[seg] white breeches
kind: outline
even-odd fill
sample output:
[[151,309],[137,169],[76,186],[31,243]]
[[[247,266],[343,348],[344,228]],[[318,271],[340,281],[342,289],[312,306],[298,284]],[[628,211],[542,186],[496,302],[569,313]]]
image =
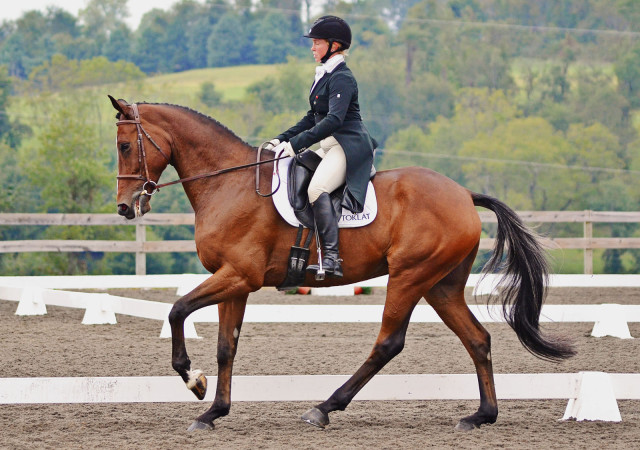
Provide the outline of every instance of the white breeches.
[[308,189],[309,202],[314,203],[320,195],[325,192],[329,194],[346,182],[346,158],[343,149],[337,140],[332,136],[320,141],[320,149],[315,151],[322,159],[310,182]]

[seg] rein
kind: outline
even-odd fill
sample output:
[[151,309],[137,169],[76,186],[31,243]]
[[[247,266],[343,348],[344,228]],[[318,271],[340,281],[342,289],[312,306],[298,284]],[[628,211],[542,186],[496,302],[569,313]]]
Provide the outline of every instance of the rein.
[[[276,158],[260,161],[260,153],[264,144],[261,144],[258,150],[256,162],[222,169],[207,173],[201,174],[164,183],[158,184],[150,178],[144,144],[143,135],[149,140],[170,165],[171,163],[170,158],[164,153],[160,147],[144,129],[141,122],[137,103],[131,105],[135,119],[127,120],[120,120],[116,122],[116,126],[131,124],[136,125],[138,138],[137,140],[139,149],[138,156],[140,171],[140,175],[117,175],[116,179],[127,179],[144,180],[141,195],[153,196],[161,188],[175,184],[184,183],[214,176],[242,169],[260,165],[272,162],[276,162],[289,156],[276,157]],[[280,188],[280,182],[275,190],[269,194],[262,194],[259,190],[259,170],[256,166],[256,193],[263,197],[268,197],[273,195]],[[276,164],[276,174],[278,171],[278,164]]]

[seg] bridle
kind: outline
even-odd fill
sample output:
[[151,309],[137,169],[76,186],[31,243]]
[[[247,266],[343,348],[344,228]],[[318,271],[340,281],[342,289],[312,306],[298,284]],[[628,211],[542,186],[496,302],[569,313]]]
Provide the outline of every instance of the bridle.
[[[128,124],[132,124],[136,125],[137,132],[138,154],[138,160],[140,169],[140,173],[137,175],[117,175],[116,179],[127,179],[142,180],[144,181],[143,188],[141,195],[146,195],[150,196],[157,192],[160,186],[150,179],[143,137],[143,133],[147,138],[167,161],[170,165],[170,158],[164,153],[160,147],[143,128],[141,121],[137,104],[135,103],[131,105],[133,112],[134,119],[126,120],[120,120],[116,122],[116,126]],[[151,193],[147,189],[147,185],[150,185]]]
[[[257,155],[258,161],[251,163],[218,170],[172,181],[166,183],[158,184],[150,178],[144,144],[143,134],[153,145],[165,159],[171,165],[171,159],[164,153],[160,147],[145,130],[142,125],[137,104],[134,103],[130,105],[132,108],[134,119],[120,120],[116,122],[116,126],[131,124],[135,124],[137,129],[138,157],[140,172],[138,175],[117,175],[117,179],[143,180],[144,182],[140,196],[151,196],[159,191],[160,188],[175,184],[188,182],[200,179],[214,176],[241,169],[260,165],[276,161],[290,156],[284,156],[266,160],[260,162],[260,152],[266,143],[260,145]],[[279,189],[280,185],[270,194],[262,194],[259,189],[259,173],[256,169],[256,191],[260,196],[265,197],[273,195]]]

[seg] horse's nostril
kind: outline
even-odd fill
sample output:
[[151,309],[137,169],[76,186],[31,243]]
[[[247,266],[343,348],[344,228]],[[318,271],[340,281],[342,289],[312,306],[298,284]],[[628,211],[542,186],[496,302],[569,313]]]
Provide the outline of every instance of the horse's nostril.
[[126,204],[119,204],[118,207],[118,214],[121,215],[125,215],[127,212],[129,208]]

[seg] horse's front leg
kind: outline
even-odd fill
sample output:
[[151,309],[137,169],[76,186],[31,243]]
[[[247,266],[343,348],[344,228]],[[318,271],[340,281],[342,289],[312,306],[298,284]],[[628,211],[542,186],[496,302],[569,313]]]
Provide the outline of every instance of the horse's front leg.
[[214,420],[219,417],[226,416],[229,412],[231,404],[231,385],[233,364],[237,349],[237,346],[247,300],[247,296],[218,304],[219,318],[219,329],[217,349],[218,373],[216,393],[214,402],[210,409],[196,419],[189,428],[190,432],[197,429],[212,429]]
[[246,303],[246,299],[251,289],[245,279],[232,270],[227,270],[223,267],[191,292],[180,299],[175,303],[169,315],[169,319],[172,335],[172,366],[182,378],[189,388],[199,399],[203,399],[206,393],[206,378],[201,371],[192,371],[185,344],[184,331],[184,322],[191,313],[203,307],[227,301],[241,300]]

